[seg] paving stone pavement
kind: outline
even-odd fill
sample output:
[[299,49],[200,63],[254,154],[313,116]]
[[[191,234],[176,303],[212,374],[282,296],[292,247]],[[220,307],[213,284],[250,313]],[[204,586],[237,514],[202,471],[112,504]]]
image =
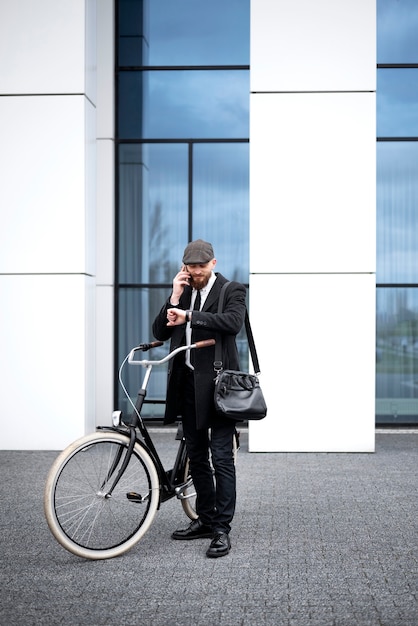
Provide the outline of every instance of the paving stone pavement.
[[[209,539],[184,542],[170,540],[172,530],[188,523],[178,500],[164,502],[148,532],[132,550],[120,558],[104,561],[86,561],[64,550],[51,535],[44,519],[42,499],[46,475],[57,453],[49,451],[0,451],[0,527],[1,555],[0,588],[0,626],[63,625],[116,626],[418,626],[418,433],[377,433],[375,454],[305,453],[248,453],[248,433],[243,429],[237,462],[238,496],[236,513],[231,534],[232,550],[228,556],[209,560],[205,555]],[[176,446],[173,429],[152,429],[160,454],[167,463],[174,458]]]

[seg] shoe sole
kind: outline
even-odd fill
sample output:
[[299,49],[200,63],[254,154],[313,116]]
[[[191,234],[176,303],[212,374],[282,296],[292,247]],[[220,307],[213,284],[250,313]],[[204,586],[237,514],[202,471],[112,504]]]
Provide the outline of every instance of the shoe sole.
[[209,558],[216,558],[228,555],[231,549],[230,547],[228,550],[216,553],[212,553],[208,551],[206,552],[206,556]]

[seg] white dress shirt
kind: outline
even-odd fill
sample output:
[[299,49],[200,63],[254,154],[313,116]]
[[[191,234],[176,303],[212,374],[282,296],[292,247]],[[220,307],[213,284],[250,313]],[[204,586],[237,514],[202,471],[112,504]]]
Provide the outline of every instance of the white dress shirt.
[[[201,311],[209,293],[217,277],[212,270],[211,276],[206,286],[200,290],[201,300],[200,309]],[[191,345],[191,339],[192,331],[190,322],[187,322],[186,329],[186,345]],[[185,359],[186,365],[192,369],[194,369],[190,361],[190,350],[186,350]],[[190,309],[193,310],[194,304],[197,294],[197,290],[193,288],[191,300]]]

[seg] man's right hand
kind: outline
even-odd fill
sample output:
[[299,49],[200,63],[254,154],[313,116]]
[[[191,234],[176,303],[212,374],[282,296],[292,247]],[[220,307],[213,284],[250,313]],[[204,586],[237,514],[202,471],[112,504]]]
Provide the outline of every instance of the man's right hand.
[[189,285],[190,275],[186,268],[186,266],[182,266],[181,270],[176,275],[173,280],[173,289],[172,294],[170,298],[170,303],[175,306],[179,303],[181,295],[183,294],[184,288],[187,285]]

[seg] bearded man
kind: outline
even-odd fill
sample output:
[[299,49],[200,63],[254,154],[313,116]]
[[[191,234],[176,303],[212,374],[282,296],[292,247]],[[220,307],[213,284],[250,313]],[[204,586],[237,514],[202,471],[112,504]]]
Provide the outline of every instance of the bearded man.
[[[197,495],[196,506],[198,517],[185,528],[173,532],[172,538],[178,540],[210,538],[211,542],[206,552],[207,557],[220,557],[228,554],[231,548],[229,535],[236,505],[236,478],[233,452],[234,422],[216,415],[213,401],[215,373],[214,369],[215,347],[182,352],[169,362],[165,416],[164,423],[169,424],[181,419],[190,463],[191,473]],[[228,279],[214,271],[217,261],[211,244],[200,239],[188,244],[184,251],[181,269],[174,278],[172,292],[154,321],[153,332],[155,338],[162,341],[171,340],[170,352],[180,346],[218,337],[222,342],[222,365],[224,369],[240,370],[236,338],[244,323],[246,307],[246,287],[238,282],[231,282],[226,291],[223,312],[218,312],[219,292]],[[209,460],[211,456],[214,473]]]

